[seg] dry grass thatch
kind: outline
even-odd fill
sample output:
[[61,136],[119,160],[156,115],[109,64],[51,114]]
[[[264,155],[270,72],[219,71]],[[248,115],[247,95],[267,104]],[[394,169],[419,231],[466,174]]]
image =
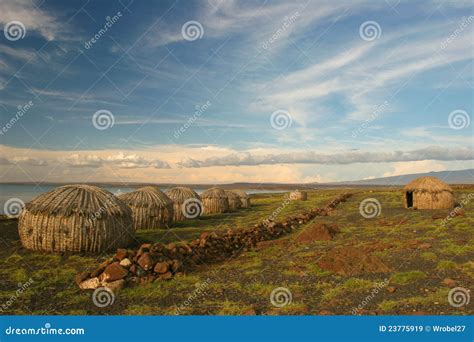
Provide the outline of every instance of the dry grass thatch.
[[126,246],[131,242],[134,234],[132,223],[132,213],[130,208],[111,193],[95,186],[78,184],[62,186],[40,195],[27,204],[19,219],[19,233],[21,241],[24,247],[29,249],[56,252],[100,252]]
[[308,192],[297,190],[296,190],[291,193],[290,194],[289,198],[292,200],[297,200],[306,201],[308,196],[307,193]]
[[202,202],[200,196],[193,190],[189,188],[185,187],[175,187],[168,190],[166,194],[173,202],[173,221],[183,221],[191,218],[195,218],[201,215],[202,211]]
[[404,205],[406,208],[429,209],[450,209],[454,207],[454,200],[453,191],[451,187],[435,177],[421,177],[414,180],[405,186],[403,190],[403,195]]
[[135,230],[146,229],[165,229],[170,227],[173,219],[173,201],[157,187],[151,186],[146,186],[135,191],[118,196],[118,198],[128,205],[132,209],[133,215],[133,224]]
[[227,195],[223,189],[219,188],[210,188],[201,194],[203,205],[203,209],[206,214],[220,213],[229,212],[229,204],[228,200]]
[[237,194],[238,197],[239,195],[240,200],[240,204],[242,208],[250,208],[250,197],[245,191],[241,190],[232,190],[233,193]]
[[239,196],[234,192],[229,190],[225,190],[229,204],[229,211],[235,211],[241,208],[241,201]]

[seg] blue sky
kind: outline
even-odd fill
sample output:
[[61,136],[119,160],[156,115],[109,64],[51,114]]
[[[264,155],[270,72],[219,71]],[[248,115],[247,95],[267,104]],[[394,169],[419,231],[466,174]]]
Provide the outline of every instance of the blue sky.
[[[20,0],[0,4],[0,24],[4,33],[0,38],[0,110],[2,123],[0,171],[3,181],[141,181],[164,182],[320,182],[369,178],[417,172],[473,168],[473,97],[474,13],[471,1],[198,1],[76,1]],[[12,22],[20,22],[20,38],[7,31]],[[18,119],[19,106],[28,107]]]

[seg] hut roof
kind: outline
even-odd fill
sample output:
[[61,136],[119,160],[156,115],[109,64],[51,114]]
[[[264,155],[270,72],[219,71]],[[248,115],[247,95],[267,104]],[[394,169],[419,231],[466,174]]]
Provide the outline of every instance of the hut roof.
[[172,204],[172,200],[157,187],[153,186],[145,186],[135,191],[123,194],[117,197],[122,201],[129,205],[137,207],[150,208],[164,208]]
[[225,194],[226,194],[228,198],[236,199],[240,199],[239,198],[238,194],[230,190],[225,190]]
[[237,189],[238,190],[232,190],[232,192],[236,194],[241,198],[249,198],[249,196],[245,191]]
[[404,190],[409,191],[415,191],[430,192],[435,193],[445,191],[451,192],[453,191],[451,187],[437,178],[430,176],[425,177],[421,177],[416,179],[412,181],[404,187]]
[[91,215],[100,213],[102,217],[111,216],[117,216],[130,215],[130,210],[127,205],[120,201],[110,192],[95,186],[83,184],[75,184],[71,185],[61,186],[50,191],[42,194],[26,204],[26,209],[33,214],[58,215],[64,216],[83,215]]
[[206,198],[227,198],[227,194],[226,193],[223,189],[219,188],[211,188],[205,191],[201,194],[201,198],[205,199]]
[[186,199],[191,198],[200,198],[198,194],[193,190],[191,188],[185,187],[176,187],[169,189],[166,193],[166,195],[172,200],[176,202],[184,202]]

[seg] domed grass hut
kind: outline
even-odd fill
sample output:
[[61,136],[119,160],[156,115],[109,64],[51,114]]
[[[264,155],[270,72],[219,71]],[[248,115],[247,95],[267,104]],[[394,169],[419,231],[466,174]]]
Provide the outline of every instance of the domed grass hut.
[[201,197],[203,205],[203,210],[205,214],[224,213],[229,211],[229,204],[228,200],[227,195],[223,189],[219,188],[210,188],[201,194]]
[[111,193],[96,186],[77,184],[62,186],[40,195],[26,205],[20,216],[18,225],[21,242],[25,248],[38,251],[61,252],[91,252],[96,253],[128,246],[132,241],[134,233],[132,222],[132,212],[130,208]]
[[290,200],[295,200],[306,201],[308,197],[307,192],[298,190],[296,190],[290,193]]
[[405,208],[428,209],[452,209],[454,206],[454,200],[453,191],[451,187],[435,177],[428,176],[430,177],[421,177],[414,180],[405,186],[403,190],[403,199]]
[[165,194],[173,201],[173,221],[177,222],[182,221],[189,219],[193,219],[199,217],[202,213],[202,202],[200,196],[196,192],[191,189],[187,187],[175,187],[168,190]]
[[238,195],[241,204],[241,208],[249,208],[251,205],[250,197],[249,196],[245,191],[241,190],[233,190],[231,191]]
[[237,210],[241,208],[241,202],[239,196],[234,192],[229,190],[225,190],[229,204],[229,211],[232,212]]
[[135,191],[119,195],[118,198],[128,205],[132,209],[133,217],[133,225],[135,230],[160,229],[165,229],[170,227],[173,219],[173,201],[157,187],[153,186],[146,186]]

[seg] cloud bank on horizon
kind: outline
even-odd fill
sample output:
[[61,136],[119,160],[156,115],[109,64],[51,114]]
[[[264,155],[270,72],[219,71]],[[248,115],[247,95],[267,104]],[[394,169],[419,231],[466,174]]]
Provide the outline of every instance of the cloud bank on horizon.
[[3,181],[116,181],[223,183],[237,181],[260,182],[316,182],[351,180],[420,172],[473,168],[474,155],[472,114],[474,107],[474,8],[471,1],[271,1],[162,1],[153,4],[130,1],[18,1],[0,3],[0,125],[0,171]]

